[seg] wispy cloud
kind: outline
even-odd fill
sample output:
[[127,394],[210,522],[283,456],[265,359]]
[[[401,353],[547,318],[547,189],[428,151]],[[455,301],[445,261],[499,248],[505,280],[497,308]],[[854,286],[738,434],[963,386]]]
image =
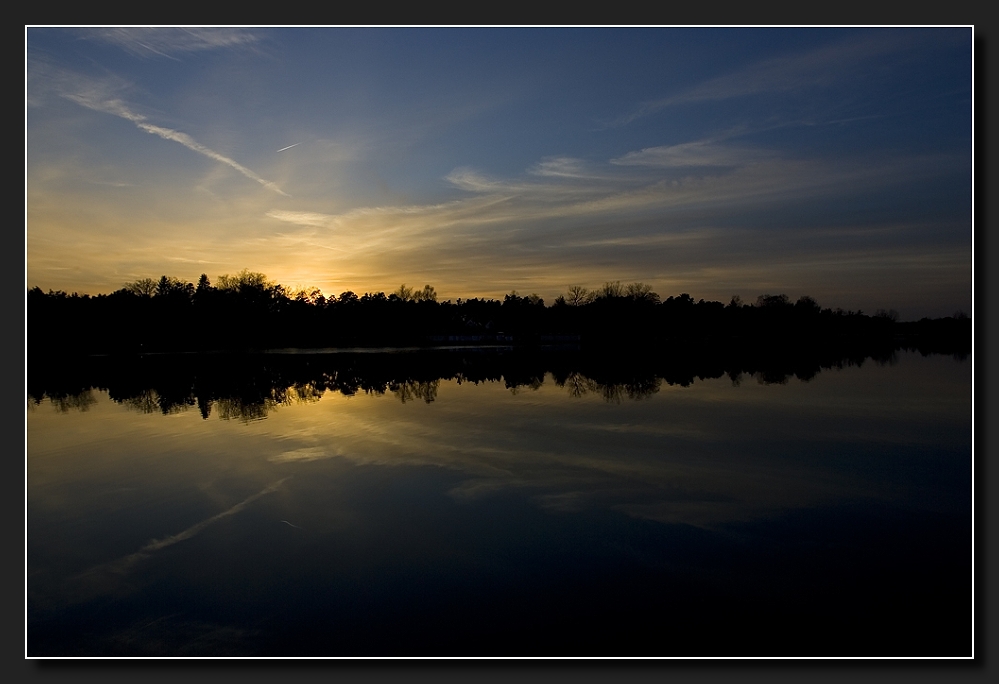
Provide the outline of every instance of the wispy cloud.
[[676,145],[652,147],[630,152],[620,157],[610,160],[612,164],[624,166],[689,167],[720,166],[739,166],[770,159],[776,156],[772,151],[756,148],[731,146],[717,143],[713,141],[696,141]]
[[443,179],[456,188],[481,195],[516,197],[542,202],[565,202],[593,196],[634,183],[634,179],[630,179],[619,173],[615,176],[601,175],[589,169],[584,172],[577,160],[544,160],[530,168],[525,177],[501,179],[490,178],[471,168],[463,167],[455,169]]
[[587,177],[583,160],[567,157],[553,157],[544,159],[530,169],[530,174],[541,176],[571,178],[578,178]]
[[779,93],[826,86],[855,76],[855,69],[863,63],[913,45],[911,37],[884,31],[821,47],[808,52],[762,60],[746,67],[706,81],[679,93],[643,103],[634,110],[610,122],[611,127],[624,125],[673,106],[712,101],[718,101],[764,93]]
[[241,28],[159,28],[122,27],[114,28],[81,29],[78,33],[84,38],[100,41],[114,45],[136,56],[143,57],[159,56],[177,60],[177,55],[202,51],[246,47],[257,43],[259,39],[255,33]]
[[444,179],[456,187],[473,192],[493,192],[504,188],[503,184],[489,179],[472,169],[465,167],[460,167],[451,171]]
[[[475,196],[436,204],[362,207],[338,214],[273,208],[264,214],[269,218],[312,230],[280,236],[282,240],[332,241],[335,229],[335,245],[357,257],[403,251],[411,255],[426,250],[453,251],[456,239],[468,249],[473,242],[477,251],[510,252],[527,240],[536,247],[543,243],[563,246],[673,244],[678,237],[663,224],[652,233],[644,221],[629,223],[633,219],[669,211],[674,229],[687,224],[681,213],[696,209],[702,221],[711,215],[721,220],[742,208],[792,198],[796,201],[813,200],[844,192],[867,192],[873,187],[929,176],[948,164],[947,159],[935,158],[830,163],[813,160],[785,159],[769,150],[699,141],[634,151],[605,163],[600,175],[561,176],[556,183],[530,171],[522,178],[492,179],[466,167],[453,170],[445,179],[456,187]],[[614,238],[584,236],[564,222],[569,219],[616,224]],[[532,227],[526,234],[519,228],[524,224]],[[575,165],[558,162],[556,168]]]
[[334,224],[336,220],[336,216],[322,213],[302,211],[280,210],[271,210],[266,213],[266,216],[280,221],[308,227],[328,227]]
[[149,123],[146,117],[133,111],[127,104],[120,99],[106,96],[103,88],[99,85],[87,84],[90,86],[83,89],[61,92],[62,96],[86,108],[110,114],[132,122],[141,130],[164,139],[179,143],[189,149],[228,166],[250,179],[283,196],[289,196],[273,182],[263,178],[250,169],[232,159],[201,144],[183,132]]

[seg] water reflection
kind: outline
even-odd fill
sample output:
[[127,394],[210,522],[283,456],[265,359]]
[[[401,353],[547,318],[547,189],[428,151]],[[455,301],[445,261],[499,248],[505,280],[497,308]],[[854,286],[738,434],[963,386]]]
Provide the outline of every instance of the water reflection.
[[823,371],[863,365],[866,361],[887,367],[896,364],[899,351],[891,349],[875,355],[829,356],[722,357],[687,353],[637,354],[622,358],[563,351],[556,352],[470,349],[384,353],[314,353],[235,355],[152,355],[131,358],[95,357],[50,363],[33,368],[28,381],[28,399],[37,405],[47,398],[63,410],[84,409],[93,404],[92,390],[105,388],[113,400],[139,412],[170,414],[196,407],[207,420],[214,408],[222,419],[258,420],[280,405],[317,401],[328,391],[345,395],[391,393],[403,402],[418,400],[433,403],[442,379],[461,383],[502,382],[511,392],[536,391],[548,380],[575,398],[594,393],[609,401],[646,398],[659,392],[662,385],[686,387],[699,380],[727,377],[735,387],[748,378],[763,384],[784,384],[795,378],[807,382]]
[[634,654],[772,654],[774,638],[784,654],[931,654],[967,652],[970,621],[970,363],[903,353],[892,358],[839,360],[800,375],[763,364],[698,366],[691,362],[481,353],[279,355],[134,359],[123,365],[110,359],[29,374],[28,483],[29,654]]

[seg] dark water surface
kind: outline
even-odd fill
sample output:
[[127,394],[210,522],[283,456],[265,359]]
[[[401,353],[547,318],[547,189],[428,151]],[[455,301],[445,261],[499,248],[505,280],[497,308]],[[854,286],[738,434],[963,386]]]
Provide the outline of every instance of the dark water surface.
[[[443,656],[449,655],[962,656],[971,651],[971,361],[901,352],[890,362],[826,368],[804,380],[743,373],[678,382],[653,374],[613,383],[579,371],[537,369],[523,377],[452,372],[370,382],[341,368],[279,381],[248,372],[238,392],[174,369],[144,386],[133,371],[82,382],[71,392],[29,388],[27,419],[27,651],[30,656],[172,655]],[[397,364],[399,358],[367,356],[369,367]]]

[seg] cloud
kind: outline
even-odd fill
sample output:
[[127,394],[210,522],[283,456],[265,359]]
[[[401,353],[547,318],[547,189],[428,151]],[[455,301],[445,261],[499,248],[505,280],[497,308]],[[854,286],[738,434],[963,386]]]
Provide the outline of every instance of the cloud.
[[282,210],[272,210],[264,214],[268,217],[281,221],[307,227],[328,227],[336,223],[337,217],[333,215],[314,212]]
[[[783,160],[768,151],[719,147],[700,143],[645,149],[611,160],[613,166],[647,167],[648,173],[642,176],[609,173],[603,178],[576,178],[574,183],[553,184],[520,180],[490,180],[464,169],[452,173],[446,179],[462,189],[478,193],[480,197],[505,198],[505,202],[463,218],[473,223],[480,223],[501,213],[511,219],[549,219],[617,213],[623,215],[640,213],[646,210],[699,205],[783,197],[797,194],[797,199],[842,189],[909,175],[916,171],[912,168],[907,171],[894,161],[873,165],[825,162],[810,160]],[[680,176],[662,172],[688,167],[697,169]],[[447,206],[447,213],[453,215],[459,203]],[[391,208],[381,208],[381,213],[395,213]]]
[[724,232],[716,228],[701,228],[697,230],[686,230],[638,235],[588,237],[567,241],[564,245],[569,248],[618,248],[622,247],[657,248],[716,241],[724,238]]
[[174,256],[167,256],[164,257],[167,261],[188,264],[197,264],[201,265],[206,264],[215,264],[215,261],[203,259],[196,259]]
[[691,167],[708,166],[740,166],[776,157],[775,153],[768,150],[723,145],[710,141],[696,141],[676,145],[652,147],[630,152],[620,157],[609,160],[612,164],[624,166]]
[[[265,216],[299,227],[266,239],[275,252],[317,247],[341,252],[351,263],[330,260],[329,254],[318,258],[329,269],[367,270],[378,263],[378,270],[404,269],[399,277],[424,277],[410,274],[416,262],[440,278],[453,271],[484,269],[502,279],[517,269],[534,269],[547,262],[551,267],[600,254],[603,262],[614,254],[626,264],[649,261],[636,252],[660,253],[705,244],[704,250],[723,238],[714,227],[741,222],[740,215],[789,200],[796,202],[826,202],[833,197],[930,177],[949,164],[939,157],[884,160],[877,164],[861,160],[835,162],[784,159],[769,150],[728,146],[710,141],[696,141],[679,145],[638,150],[609,161],[603,175],[561,176],[555,184],[529,170],[524,176],[494,180],[468,168],[455,169],[445,179],[475,196],[435,204],[361,207],[340,214],[272,208]],[[572,168],[573,163],[556,162],[555,169]]]
[[455,169],[444,178],[456,187],[473,192],[491,192],[503,189],[503,184],[490,180],[473,170],[465,167]]
[[583,160],[567,157],[554,157],[547,158],[536,164],[529,172],[534,175],[543,176],[571,178],[580,178],[587,177],[583,167]]
[[[315,212],[286,210],[269,210],[265,215],[270,218],[306,227],[327,228],[363,228],[366,236],[373,236],[372,229],[395,233],[407,226],[415,226],[445,228],[456,225],[474,225],[494,222],[498,218],[489,210],[504,203],[508,198],[488,195],[464,200],[426,205],[414,205],[362,207],[339,214],[327,214]],[[347,234],[341,231],[342,238]]]
[[766,59],[721,76],[707,80],[683,92],[643,103],[637,109],[612,121],[609,126],[621,126],[673,106],[731,99],[765,93],[779,93],[811,88],[826,87],[836,82],[855,76],[855,69],[865,62],[913,46],[912,35],[902,36],[892,32],[882,31],[837,43],[823,46],[809,52]]
[[[601,176],[590,172],[584,173],[578,160],[544,160],[529,169],[527,178],[497,180],[490,178],[468,167],[456,168],[443,179],[458,189],[483,195],[528,198],[535,201],[548,202],[564,202],[606,192],[615,186],[620,187],[633,181],[619,174],[615,177]],[[529,176],[540,176],[546,180],[539,181]]]
[[88,84],[88,87],[72,92],[61,92],[62,96],[86,108],[114,115],[132,122],[141,130],[164,139],[179,143],[189,149],[228,166],[250,179],[283,196],[289,196],[274,183],[261,177],[252,170],[198,142],[186,133],[148,123],[146,117],[133,111],[120,99],[107,97],[106,88],[98,84]]
[[133,55],[141,57],[161,56],[176,60],[176,55],[203,51],[246,47],[255,44],[259,39],[257,35],[244,29],[234,28],[159,28],[119,27],[115,28],[82,29],[77,33],[86,39],[101,41],[118,47]]

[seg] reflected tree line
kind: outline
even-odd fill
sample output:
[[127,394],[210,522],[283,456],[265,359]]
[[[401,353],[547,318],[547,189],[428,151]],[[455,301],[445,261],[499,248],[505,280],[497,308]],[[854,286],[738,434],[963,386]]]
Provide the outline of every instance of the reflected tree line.
[[315,288],[295,292],[268,280],[263,274],[246,271],[217,277],[214,285],[204,273],[196,284],[169,277],[137,280],[112,293],[93,296],[32,289],[27,292],[28,355],[162,352],[370,346],[427,346],[457,344],[507,344],[528,345],[570,343],[594,346],[640,345],[658,347],[680,344],[810,346],[835,340],[845,345],[869,344],[917,347],[924,351],[971,352],[971,320],[961,312],[946,318],[901,323],[895,311],[863,312],[824,308],[808,296],[792,301],[785,295],[760,295],[752,304],[735,297],[727,303],[694,299],[685,293],[663,299],[646,284],[610,282],[595,291],[574,285],[549,305],[536,295],[507,294],[502,301],[476,298],[441,301],[430,284],[419,290],[402,285],[393,294],[347,292],[328,297]]
[[575,398],[595,394],[607,401],[640,400],[656,394],[663,384],[686,387],[698,380],[727,377],[731,382],[787,383],[793,377],[807,382],[823,370],[870,363],[893,364],[898,356],[895,347],[811,348],[785,353],[687,346],[617,355],[576,350],[530,347],[501,349],[479,348],[372,353],[352,352],[326,353],[170,354],[49,359],[33,366],[27,380],[29,406],[48,400],[60,411],[87,410],[96,402],[95,391],[106,391],[113,401],[143,413],[173,413],[197,409],[202,416],[246,421],[264,418],[278,406],[317,402],[327,393],[393,395],[402,402],[434,402],[441,382],[473,383],[500,382],[513,393],[533,391],[551,382]]

